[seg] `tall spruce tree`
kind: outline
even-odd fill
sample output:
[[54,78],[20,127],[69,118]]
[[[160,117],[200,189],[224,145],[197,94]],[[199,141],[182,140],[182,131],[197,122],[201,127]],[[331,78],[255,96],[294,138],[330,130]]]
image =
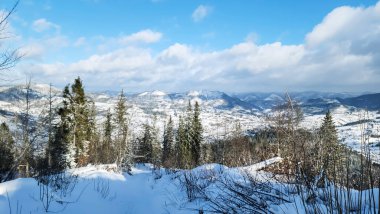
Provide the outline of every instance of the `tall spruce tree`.
[[100,141],[101,134],[97,127],[96,122],[97,111],[96,108],[95,103],[91,100],[89,103],[89,108],[90,106],[89,113],[89,123],[87,127],[87,138],[88,142],[90,142],[88,146],[88,162],[96,164],[100,163],[101,144],[102,144],[101,139]]
[[319,133],[321,141],[320,157],[322,158],[322,168],[325,174],[327,175],[331,174],[335,171],[334,167],[336,166],[338,159],[340,155],[340,150],[337,133],[335,125],[331,114],[329,110],[325,116],[322,124],[320,128]]
[[71,168],[75,166],[76,165],[75,158],[76,157],[75,144],[73,141],[72,130],[72,119],[73,121],[72,114],[69,108],[70,102],[69,97],[70,99],[70,93],[69,88],[67,85],[64,89],[63,94],[64,99],[63,102],[63,106],[58,109],[58,114],[60,118],[60,122],[55,129],[55,137],[54,142],[59,143],[65,144],[66,151],[64,155],[65,161],[67,163],[67,167]]
[[[64,88],[63,95],[64,100],[63,103],[63,107],[61,107],[61,113],[65,113],[61,115],[61,119],[68,124],[70,132],[69,136],[70,138],[70,143],[67,155],[68,161],[71,167],[77,165],[81,166],[88,163],[88,153],[90,138],[90,130],[89,126],[91,126],[90,115],[91,110],[90,109],[89,103],[86,97],[81,79],[78,77],[71,86],[71,91],[69,85]],[[74,163],[71,161],[74,159]]]
[[143,136],[140,141],[139,144],[137,154],[137,162],[144,163],[150,163],[152,162],[153,144],[153,137],[152,128],[148,123],[144,124],[144,131]]
[[183,151],[185,156],[184,155],[185,164],[185,168],[189,169],[193,167],[194,164],[193,157],[192,149],[193,145],[193,112],[191,102],[189,99],[185,115],[185,135]]
[[133,160],[132,147],[131,143],[128,143],[128,135],[129,131],[128,122],[128,116],[127,111],[126,98],[124,93],[123,90],[122,90],[118,98],[118,100],[115,107],[115,112],[114,117],[116,137],[115,142],[116,162],[118,165],[122,165],[128,167],[131,165]]
[[113,144],[112,137],[113,127],[111,123],[112,115],[109,109],[106,115],[106,119],[104,123],[104,131],[102,144],[101,157],[101,162],[104,163],[111,163],[115,160],[113,152]]
[[174,154],[175,160],[175,164],[176,168],[183,168],[182,152],[183,142],[185,137],[184,136],[184,123],[182,117],[183,116],[179,116],[178,127],[175,138]]
[[201,151],[201,144],[203,139],[202,136],[203,130],[200,118],[200,107],[198,103],[199,102],[196,102],[194,107],[194,111],[192,121],[192,125],[191,132],[192,134],[191,145],[192,161],[194,166],[200,165],[199,164]]
[[[68,151],[68,147],[70,143],[69,135],[70,133],[69,127],[66,121],[63,121],[58,125],[53,128],[54,132],[54,136],[50,145],[49,145],[47,158],[48,160],[50,156],[51,157],[50,161],[49,168],[48,167],[49,172],[54,173],[60,172],[67,168],[69,165],[69,161],[67,158]],[[49,159],[47,162],[49,163]]]
[[14,163],[15,158],[14,157],[14,149],[15,143],[12,136],[11,136],[9,128],[4,122],[0,126],[0,183],[7,180],[12,178],[14,176],[9,176],[13,174],[11,171]]
[[187,143],[191,146],[193,138],[193,113],[192,106],[190,100],[189,100],[187,108],[185,114],[185,134]]
[[165,168],[166,167],[171,167],[173,163],[173,155],[174,137],[174,133],[172,117],[170,115],[169,120],[165,128],[164,134],[163,145],[162,162]]
[[[47,175],[57,173],[62,171],[68,167],[68,162],[66,158],[68,151],[68,146],[70,141],[69,136],[70,131],[69,129],[68,120],[65,119],[68,112],[64,108],[54,109],[53,106],[53,100],[52,87],[50,84],[49,90],[48,111],[46,117],[47,118],[43,118],[43,122],[48,125],[47,131],[48,140],[45,152],[45,157],[38,160],[38,166],[36,170],[39,177],[40,176]],[[54,123],[54,121],[59,118],[60,119],[60,123]]]
[[179,124],[177,132],[176,141],[176,158],[177,166],[178,168],[187,169],[191,168],[192,164],[191,147],[190,141],[191,139],[189,130],[190,128],[189,123],[184,121],[183,117],[179,117]]
[[152,158],[151,163],[153,164],[154,168],[159,168],[161,165],[162,156],[162,152],[160,143],[158,139],[159,138],[158,136],[159,130],[157,126],[157,116],[155,115],[154,114],[153,123],[151,127],[151,132],[152,140],[151,138],[152,148]]

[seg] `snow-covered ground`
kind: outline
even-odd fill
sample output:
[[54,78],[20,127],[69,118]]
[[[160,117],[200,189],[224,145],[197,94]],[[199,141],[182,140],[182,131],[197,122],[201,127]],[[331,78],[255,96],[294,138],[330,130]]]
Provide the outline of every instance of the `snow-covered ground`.
[[[162,213],[166,210],[180,212],[179,208],[169,200],[172,197],[179,197],[179,192],[172,188],[176,188],[170,181],[170,176],[166,176],[156,181],[148,167],[132,168],[132,175],[110,172],[93,166],[81,168],[74,171],[79,177],[74,189],[67,197],[53,196],[58,198],[63,203],[52,202],[48,210],[51,212],[70,213]],[[9,203],[11,206],[12,211],[21,210],[21,213],[45,213],[44,203],[40,199],[40,189],[35,180],[31,178],[22,178],[0,184],[0,213],[10,213]]]
[[[70,170],[68,174],[78,175],[78,179],[72,192],[68,191],[66,196],[61,196],[57,193],[49,193],[55,198],[48,208],[49,212],[70,213],[180,213],[195,213],[191,209],[187,208],[197,206],[197,203],[193,204],[189,204],[180,184],[178,174],[166,174],[162,168],[159,173],[163,176],[159,179],[157,174],[152,173],[152,169],[150,164],[136,166],[132,168],[131,174],[115,172],[115,166],[111,165],[91,166]],[[40,188],[36,180],[32,178],[21,178],[10,181],[0,184],[0,213],[45,213],[46,203],[40,200]],[[216,164],[210,164],[204,166],[198,167],[191,171],[195,173],[200,173],[206,170],[215,170],[219,168],[229,169]],[[263,168],[266,165],[282,160],[276,157],[275,159],[248,167],[250,172]],[[238,169],[234,169],[234,173],[238,173]]]
[[[188,171],[181,171],[174,173],[166,173],[164,169],[153,173],[150,164],[134,166],[130,174],[116,172],[114,165],[89,166],[68,171],[67,175],[78,175],[77,180],[73,186],[73,190],[62,194],[58,192],[47,192],[52,198],[50,205],[46,207],[46,197],[41,200],[41,192],[43,185],[38,185],[36,180],[29,178],[21,178],[0,184],[0,213],[29,213],[33,214],[49,212],[74,214],[90,213],[94,214],[101,213],[197,213],[199,209],[209,210],[211,205],[208,201],[198,200],[189,201],[184,184],[180,181],[186,173],[191,173],[196,177],[196,182],[206,184],[205,191],[217,200],[226,196],[224,190],[219,188],[216,181],[221,180],[232,179],[243,184],[248,181],[243,179],[247,174],[257,180],[269,184],[272,189],[267,192],[265,198],[275,194],[285,200],[268,200],[266,210],[275,213],[304,213],[301,197],[293,193],[289,193],[289,186],[272,179],[269,173],[258,170],[268,165],[281,161],[281,158],[274,158],[248,167],[230,168],[216,164],[207,164]],[[260,192],[251,195],[252,200],[259,200]],[[322,202],[318,202],[322,211],[326,209]],[[352,189],[352,198],[358,193]],[[368,199],[362,206],[368,206]],[[378,188],[373,191],[378,196]],[[260,191],[268,191],[261,188]],[[363,191],[363,195],[368,193]],[[378,203],[376,207],[378,213]]]

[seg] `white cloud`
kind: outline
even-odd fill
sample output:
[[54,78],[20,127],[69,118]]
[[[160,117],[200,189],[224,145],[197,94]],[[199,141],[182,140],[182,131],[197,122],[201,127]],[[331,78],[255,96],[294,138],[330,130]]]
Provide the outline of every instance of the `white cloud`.
[[123,44],[140,43],[144,43],[148,44],[158,42],[162,37],[162,33],[155,31],[153,31],[149,29],[146,29],[121,38],[118,40]]
[[60,30],[60,26],[54,23],[50,22],[43,18],[35,20],[32,24],[32,29],[37,32],[41,32],[46,31],[52,29],[54,29],[58,31]]
[[23,59],[35,59],[39,61],[43,59],[45,57],[44,56],[48,55],[53,52],[58,51],[65,47],[69,46],[70,43],[67,37],[61,35],[57,35],[52,37],[39,39],[33,39],[29,40],[27,45],[22,46],[19,51],[23,56]]
[[205,17],[209,15],[212,10],[212,8],[208,6],[203,5],[199,5],[194,11],[192,14],[192,18],[194,22],[198,22],[202,21]]
[[[89,83],[89,87],[93,89],[94,84],[98,87],[106,88],[115,86],[114,81],[122,81],[127,84],[126,88],[130,90],[148,90],[153,87],[168,90],[184,90],[207,86],[213,88],[219,87],[221,83],[238,81],[251,78],[256,75],[280,68],[292,66],[298,63],[302,54],[302,46],[283,46],[278,43],[270,44],[262,46],[258,46],[250,42],[244,42],[225,50],[214,52],[204,52],[198,51],[190,46],[182,44],[175,44],[167,48],[154,56],[148,49],[142,48],[132,48],[132,47],[120,49],[104,54],[91,56],[84,60],[68,64],[46,64],[38,65],[28,69],[41,73],[43,70],[43,79],[49,79],[53,78],[57,81],[63,79],[69,79],[79,75],[85,80],[93,80],[94,76],[98,76],[102,81],[95,83]],[[222,87],[230,87],[227,84]],[[272,54],[274,50],[277,54]],[[243,84],[242,87],[248,87]]]
[[[267,90],[271,91],[298,90],[357,91],[379,91],[380,72],[380,2],[376,6],[365,8],[341,7],[334,10],[325,17],[310,33],[305,36],[305,43],[296,45],[285,45],[278,42],[260,45],[256,44],[252,38],[223,50],[211,51],[204,51],[191,45],[176,43],[155,54],[150,51],[149,47],[129,45],[117,47],[110,51],[95,54],[85,59],[70,63],[37,64],[27,67],[43,80],[64,85],[63,80],[70,81],[79,75],[83,78],[88,89],[118,89],[122,87],[130,91],[138,91],[158,89],[170,91],[181,91],[193,89],[209,89],[227,91],[248,91]],[[126,44],[141,43],[151,43],[159,41],[163,37],[161,33],[150,30],[144,30],[116,40]]]
[[32,43],[28,45],[23,47],[18,51],[23,55],[24,59],[35,59],[40,60],[45,52],[45,48],[44,46],[37,43]]

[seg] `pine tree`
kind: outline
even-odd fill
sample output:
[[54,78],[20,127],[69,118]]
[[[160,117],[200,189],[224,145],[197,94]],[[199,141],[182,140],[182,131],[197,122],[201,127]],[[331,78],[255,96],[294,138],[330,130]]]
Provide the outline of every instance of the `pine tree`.
[[162,162],[165,168],[166,167],[171,167],[171,166],[173,159],[173,152],[174,136],[173,123],[172,118],[170,115],[169,120],[165,128],[164,135],[163,145]]
[[[69,103],[68,99],[64,99],[63,102],[63,106],[58,109],[58,114],[60,118],[60,122],[55,129],[55,135],[54,140],[56,143],[63,144],[65,148],[65,151],[64,158],[68,168],[74,167],[76,165],[75,160],[76,153],[75,152],[75,145],[73,141],[72,143],[72,139],[71,120],[72,122],[71,114],[69,108]],[[63,93],[65,98],[65,94],[69,95],[69,90],[68,86],[66,86]]]
[[91,163],[97,164],[100,162],[101,156],[100,158],[102,148],[101,144],[100,135],[101,135],[96,125],[96,119],[97,113],[95,104],[92,100],[88,103],[90,104],[89,117],[89,122],[87,128],[87,138],[90,143],[88,147],[88,155],[89,153],[88,162]]
[[193,166],[195,166],[199,165],[201,151],[201,144],[203,139],[202,136],[203,130],[200,118],[200,107],[198,103],[199,102],[196,102],[194,107],[194,111],[193,115],[191,132],[192,134],[191,145],[191,149]]
[[114,160],[113,155],[114,157],[112,146],[112,137],[113,127],[111,123],[112,114],[111,113],[109,109],[106,115],[106,119],[104,123],[104,130],[102,146],[101,154],[102,152],[101,158],[101,162],[104,163],[112,163]]
[[321,142],[320,147],[321,145],[320,155],[322,159],[322,169],[324,173],[328,175],[334,172],[334,168],[340,155],[340,151],[337,133],[330,111],[328,111],[325,116],[322,124],[319,131]]
[[186,121],[186,124],[184,120],[181,116],[179,119],[179,124],[177,132],[176,141],[176,156],[177,168],[187,169],[191,168],[192,164],[191,150],[191,146],[190,142],[191,138],[189,132],[190,127],[188,123]]
[[14,157],[14,152],[13,150],[15,143],[12,136],[11,137],[10,131],[8,127],[4,122],[0,126],[0,183],[8,179],[12,178],[11,174],[14,174],[11,172],[14,162],[15,158]]
[[119,165],[125,165],[129,168],[132,163],[132,156],[133,158],[132,150],[132,146],[128,141],[128,131],[129,133],[128,124],[128,118],[127,111],[126,98],[124,93],[123,90],[122,90],[118,98],[115,109],[115,114],[114,118],[115,126],[116,137],[115,141],[116,163]]
[[89,135],[89,112],[88,105],[87,107],[88,102],[85,96],[84,90],[82,82],[79,77],[74,80],[74,84],[71,87],[72,102],[72,106],[74,114],[74,121],[75,127],[74,136],[74,140],[76,147],[76,162],[81,166],[85,165],[87,161],[87,151]]
[[176,134],[175,141],[174,152],[175,160],[175,164],[176,168],[183,168],[182,150],[182,146],[184,139],[184,123],[182,117],[183,116],[179,116],[178,127]]
[[63,122],[54,128],[54,137],[48,151],[48,157],[51,157],[49,169],[51,173],[55,173],[60,172],[67,168],[69,165],[69,163],[67,159],[69,140],[69,133],[70,131],[68,126],[66,122]]
[[152,132],[152,127],[148,124],[144,124],[144,131],[143,136],[139,144],[138,152],[137,156],[138,158],[138,162],[143,163],[151,163],[152,161],[152,153],[153,147],[152,143],[153,139]]
[[186,161],[184,167],[188,169],[192,168],[194,163],[193,158],[192,147],[193,149],[193,135],[194,137],[193,128],[193,113],[192,106],[190,100],[189,100],[185,115],[185,137],[183,145],[183,149],[184,159]]
[[156,126],[157,120],[157,118],[155,114],[154,116],[153,123],[151,128],[151,132],[152,140],[151,138],[152,150],[152,158],[151,162],[153,165],[155,169],[160,168],[161,164],[162,156],[162,152],[159,140],[158,139],[158,135],[159,131],[157,125]]
[[[52,106],[53,101],[52,98],[51,87],[50,85],[49,100],[49,105],[47,118],[43,118],[45,123],[48,124],[47,131],[48,140],[47,145],[45,149],[45,153],[44,157],[37,158],[37,166],[35,170],[37,175],[37,177],[49,175],[61,172],[66,169],[69,165],[67,157],[68,153],[68,146],[70,143],[69,135],[70,133],[68,122],[65,118],[68,113],[63,108],[59,108],[58,111],[54,110]],[[58,115],[60,118],[60,122],[57,124],[52,123]]]
[[[81,79],[78,77],[74,82],[74,83],[71,87],[71,92],[69,86],[64,87],[63,96],[64,100],[60,112],[62,113],[61,118],[69,127],[70,133],[70,143],[67,155],[71,167],[77,165],[81,166],[88,163],[88,152],[91,133],[92,128],[90,126],[94,125],[90,120],[90,116],[91,110],[89,106],[89,103],[86,97]],[[72,163],[73,158],[76,162]]]
[[193,114],[191,102],[189,100],[188,105],[188,106],[186,110],[185,117],[185,134],[187,143],[191,145],[192,144],[193,136]]

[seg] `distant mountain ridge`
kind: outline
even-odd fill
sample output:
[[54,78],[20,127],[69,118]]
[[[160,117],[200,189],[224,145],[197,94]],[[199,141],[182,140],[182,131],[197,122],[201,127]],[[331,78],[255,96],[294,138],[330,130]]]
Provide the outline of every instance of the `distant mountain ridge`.
[[[204,90],[183,92],[179,93],[168,93],[158,90],[139,93],[125,93],[129,101],[143,108],[147,105],[152,108],[160,108],[160,105],[170,108],[178,108],[179,104],[189,101],[196,101],[203,102],[204,104],[216,109],[226,110],[239,109],[249,112],[259,112],[270,109],[284,101],[284,93],[265,93],[261,92],[243,93],[238,93],[230,94],[220,91],[210,91]],[[307,113],[320,113],[328,109],[336,108],[341,105],[358,108],[362,108],[370,110],[380,110],[380,93],[367,94],[356,96],[358,94],[342,93],[312,92],[294,92],[289,94],[291,98],[298,102]],[[21,86],[0,87],[0,101],[11,103],[25,99],[26,90]],[[119,92],[111,91],[104,91],[106,92],[86,93],[96,102],[100,102],[105,103],[114,101]],[[47,98],[49,91],[49,85],[38,84],[32,86],[30,90],[30,99],[36,99]],[[53,94],[60,95],[62,90],[56,88],[52,88]],[[0,104],[0,110],[5,111]]]
[[368,94],[355,97],[347,98],[345,99],[337,98],[340,102],[341,103],[345,105],[352,106],[359,108],[363,108],[369,110],[380,110],[380,93],[376,93],[374,94]]
[[[265,117],[273,107],[284,102],[284,93],[251,93],[231,94],[219,91],[192,91],[177,93],[169,93],[157,90],[138,93],[126,93],[128,110],[131,120],[130,128],[134,135],[138,136],[142,131],[142,124],[156,121],[161,133],[170,115],[175,123],[179,122],[179,117],[185,114],[189,101],[193,104],[198,101],[202,110],[201,119],[203,123],[205,132],[205,138],[210,139],[220,138],[226,135],[236,128],[236,124],[241,125],[242,129],[248,133],[256,128],[262,127],[265,122]],[[379,109],[380,103],[379,94],[369,94],[356,96],[356,94],[340,93],[299,92],[295,93],[290,93],[290,97],[299,103],[305,113],[305,117],[313,120],[322,116],[328,109],[339,114],[346,114],[350,116],[357,108],[366,108],[370,110],[375,110]],[[25,100],[26,90],[21,86],[13,86],[11,87],[0,87],[0,122],[6,122],[10,124],[15,124],[17,117],[25,112]],[[100,126],[104,121],[105,116],[108,111],[113,111],[120,92],[110,91],[104,92],[86,93],[89,98],[94,101],[97,112],[97,122]],[[48,108],[50,87],[47,85],[34,85],[30,88],[31,108],[30,114],[33,119],[37,119]],[[53,107],[62,104],[62,89],[52,88],[52,92],[54,96]],[[12,131],[19,131],[16,125],[12,125]],[[345,119],[338,124],[347,124]]]

